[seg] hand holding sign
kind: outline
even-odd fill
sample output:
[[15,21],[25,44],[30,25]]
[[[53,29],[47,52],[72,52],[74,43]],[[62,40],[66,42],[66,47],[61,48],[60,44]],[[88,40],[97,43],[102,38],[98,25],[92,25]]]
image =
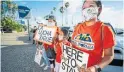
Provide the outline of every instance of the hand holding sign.
[[60,71],[58,72],[81,72],[86,69],[88,60],[89,54],[86,53],[78,50],[69,46],[65,45],[63,45],[63,54],[61,62]]
[[58,27],[52,26],[54,27],[44,26],[39,26],[38,30],[36,32],[35,38],[34,39],[40,42],[41,42],[51,45],[56,34],[57,28]]

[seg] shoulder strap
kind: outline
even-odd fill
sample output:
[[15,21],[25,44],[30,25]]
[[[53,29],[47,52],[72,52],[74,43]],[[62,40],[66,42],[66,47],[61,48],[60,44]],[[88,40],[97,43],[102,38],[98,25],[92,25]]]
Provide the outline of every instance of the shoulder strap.
[[104,34],[104,23],[102,23],[101,28],[101,33],[100,31],[101,35],[100,34],[101,38],[100,36],[101,40],[101,47],[102,51],[101,49],[102,53],[102,57],[104,57],[104,50],[103,46]]
[[104,24],[102,22],[101,29],[101,39],[103,42],[104,36]]

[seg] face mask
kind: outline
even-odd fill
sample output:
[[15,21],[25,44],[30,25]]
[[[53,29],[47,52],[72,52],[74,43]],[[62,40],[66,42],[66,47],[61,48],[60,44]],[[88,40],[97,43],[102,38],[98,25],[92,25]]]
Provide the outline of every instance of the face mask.
[[83,16],[86,22],[87,21],[88,21],[96,17],[97,19],[98,12],[98,8],[96,7],[89,7],[91,8],[87,8],[83,10]]
[[55,26],[55,22],[48,22],[47,26]]

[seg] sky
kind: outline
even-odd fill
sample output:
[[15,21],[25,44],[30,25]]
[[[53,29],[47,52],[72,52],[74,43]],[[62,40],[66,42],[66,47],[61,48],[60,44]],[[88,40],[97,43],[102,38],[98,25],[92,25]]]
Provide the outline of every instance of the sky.
[[[81,5],[82,7],[83,1],[81,0],[62,0],[64,1],[60,0],[40,0],[36,1],[32,0],[18,0],[20,1],[15,0],[15,2],[19,5],[26,6],[30,8],[31,10],[31,15],[30,24],[33,28],[33,26],[37,26],[38,24],[37,25],[36,21],[39,22],[47,22],[44,20],[44,16],[50,14],[51,10],[52,12],[53,7],[56,7],[57,8],[55,12],[54,11],[54,15],[56,16],[56,19],[58,26],[61,26],[63,22],[64,27],[65,26],[75,26],[76,24],[81,22],[82,20],[83,22],[82,14]],[[124,19],[123,16],[124,16],[123,11],[123,2],[124,4],[123,0],[102,0],[102,3],[103,7],[102,12],[99,18],[101,21],[106,22],[112,24],[112,26],[118,28],[122,28],[124,26],[123,19]],[[60,13],[59,9],[65,2],[69,2],[70,5],[69,6],[67,10],[67,14],[66,11],[65,11],[63,15]],[[25,18],[24,20],[26,21]],[[67,22],[68,24],[65,23]]]

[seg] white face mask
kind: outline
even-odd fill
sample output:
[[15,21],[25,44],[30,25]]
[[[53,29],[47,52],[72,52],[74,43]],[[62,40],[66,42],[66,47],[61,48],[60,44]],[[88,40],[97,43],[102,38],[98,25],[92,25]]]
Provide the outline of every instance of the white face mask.
[[55,22],[49,22],[48,21],[47,26],[55,26]]
[[96,7],[90,7],[83,10],[83,16],[86,22],[87,21],[88,21],[96,17],[97,19],[98,12],[98,8]]

